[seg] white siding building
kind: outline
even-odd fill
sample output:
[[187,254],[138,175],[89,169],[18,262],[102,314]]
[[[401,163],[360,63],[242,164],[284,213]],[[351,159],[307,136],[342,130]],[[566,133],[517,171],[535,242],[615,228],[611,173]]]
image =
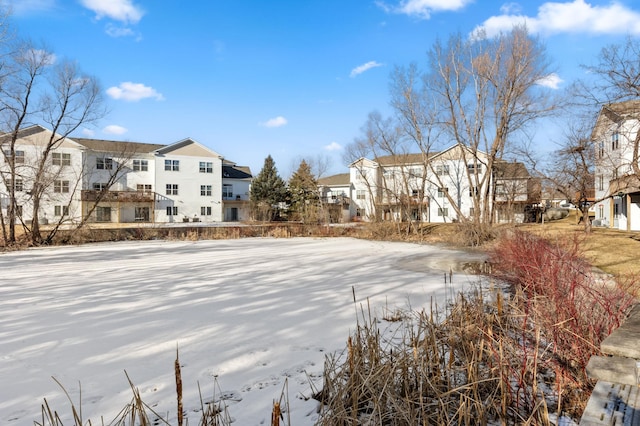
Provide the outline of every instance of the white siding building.
[[638,158],[634,158],[634,147],[637,147],[640,125],[640,101],[635,100],[603,106],[600,112],[592,133],[592,139],[595,145],[596,155],[595,184],[595,217],[594,224],[623,230],[640,231],[640,177],[634,169],[638,166]]
[[[168,145],[113,141],[79,138],[66,138],[60,142],[50,154],[47,166],[44,193],[39,211],[40,218],[44,223],[49,221],[77,223],[85,218],[87,222],[118,223],[147,222],[220,222],[224,220],[243,220],[248,217],[248,197],[251,181],[251,171],[247,168],[233,165],[232,169],[242,171],[231,179],[230,185],[237,190],[232,209],[226,216],[223,201],[223,159],[221,155],[190,138]],[[15,147],[17,177],[13,182],[8,174],[7,155],[2,155],[0,189],[0,204],[5,215],[8,210],[9,186],[15,188],[16,209],[20,220],[31,221],[32,209],[30,192],[33,184],[33,167],[42,155],[43,148],[53,135],[51,131],[39,126],[34,126],[21,131]],[[5,142],[2,146],[3,152],[8,149]]]

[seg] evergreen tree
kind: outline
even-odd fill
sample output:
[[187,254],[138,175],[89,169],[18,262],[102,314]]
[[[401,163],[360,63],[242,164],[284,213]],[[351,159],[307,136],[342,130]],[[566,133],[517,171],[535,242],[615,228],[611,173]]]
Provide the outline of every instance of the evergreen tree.
[[281,217],[281,203],[287,203],[289,200],[289,196],[285,181],[279,176],[273,159],[269,154],[265,161],[262,169],[252,182],[250,197],[254,210],[254,214],[258,220],[273,220]]
[[296,172],[291,177],[289,181],[289,188],[291,199],[291,209],[295,219],[304,221],[315,220],[317,215],[318,187],[317,181],[312,173],[310,165],[304,160],[302,160]]

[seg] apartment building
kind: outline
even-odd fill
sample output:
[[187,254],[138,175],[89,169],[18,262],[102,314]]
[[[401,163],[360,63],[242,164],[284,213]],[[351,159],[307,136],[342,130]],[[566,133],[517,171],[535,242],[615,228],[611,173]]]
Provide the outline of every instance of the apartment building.
[[640,99],[602,106],[591,135],[596,150],[595,184],[595,214],[594,225],[614,228],[622,230],[635,231],[640,230],[640,176],[638,156],[638,150],[640,123]]
[[[45,187],[38,215],[43,222],[76,223],[82,221],[104,223],[163,222],[220,222],[224,220],[244,220],[247,216],[251,171],[226,160],[218,153],[190,138],[169,145],[76,138],[64,138],[48,156],[46,179],[41,179]],[[20,131],[15,150],[17,179],[13,182],[7,178],[8,162],[6,142],[3,146],[3,160],[0,164],[0,196],[4,213],[8,208],[9,185],[13,185],[19,220],[30,221],[33,208],[30,192],[35,180],[33,165],[41,159],[44,148],[54,135],[50,130],[40,126],[34,126]],[[236,186],[241,195],[233,199],[234,206],[228,206],[230,188]],[[241,176],[235,174],[229,178],[229,170],[241,170]],[[231,209],[227,215],[225,208]]]
[[319,181],[322,200],[330,206],[338,203],[346,209],[350,220],[417,221],[441,223],[453,222],[479,214],[487,200],[491,203],[488,210],[498,222],[521,222],[526,220],[526,205],[540,203],[540,182],[531,177],[522,163],[501,161],[494,165],[493,170],[489,170],[486,154],[479,152],[474,154],[465,147],[455,145],[440,152],[403,154],[383,156],[374,159],[360,158],[349,165],[349,173],[332,176]]

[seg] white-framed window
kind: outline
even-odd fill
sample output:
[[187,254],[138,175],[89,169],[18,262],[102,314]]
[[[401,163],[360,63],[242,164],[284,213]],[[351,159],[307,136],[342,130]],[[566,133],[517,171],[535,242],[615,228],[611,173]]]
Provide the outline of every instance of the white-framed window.
[[[14,154],[15,164],[25,163],[25,152],[22,150],[14,150]],[[11,157],[11,153],[9,149],[4,149],[3,152],[4,152],[5,162],[9,162]]]
[[617,150],[619,147],[619,134],[616,130],[616,132],[613,132],[611,136],[611,147],[612,151],[615,150]]
[[602,191],[603,189],[604,191],[604,176],[602,175],[598,175],[597,179],[598,185],[598,190]]
[[102,191],[108,189],[108,184],[106,183],[93,183],[93,190],[98,191]]
[[362,200],[366,199],[366,191],[364,190],[357,190],[356,193],[356,199]]
[[140,159],[134,159],[133,162],[133,170],[136,171],[148,171],[148,160]]
[[166,209],[166,214],[169,216],[177,216],[178,214],[178,207],[176,206],[167,206]]
[[230,184],[223,184],[222,191],[222,195],[223,199],[232,199],[233,197],[233,186]]
[[111,158],[96,158],[96,168],[100,170],[109,170],[113,169],[113,159]]
[[140,192],[152,192],[152,185],[150,184],[137,184],[136,186],[136,190]]
[[410,195],[414,198],[418,198],[420,195],[420,191],[417,189],[412,189],[412,195]]
[[335,200],[341,197],[345,196],[345,192],[342,190],[332,190],[331,193],[331,199]]
[[173,160],[165,159],[164,162],[164,170],[167,171],[179,171],[179,160]]
[[446,193],[448,193],[448,188],[446,187],[439,187],[437,191],[437,196],[440,198],[444,198]]
[[479,196],[479,190],[477,186],[473,186],[475,187],[469,188],[469,197]]
[[619,171],[618,167],[614,167],[612,174],[613,179],[618,179],[619,175]]
[[444,207],[446,208],[438,208],[438,216],[441,217],[447,217],[448,215],[448,208]]
[[97,208],[96,206],[96,221],[99,222],[111,222],[111,207],[98,206]]
[[200,190],[201,196],[212,196],[212,185],[200,185]]
[[469,174],[474,174],[478,173],[478,174],[482,172],[482,164],[478,163],[471,163],[467,164],[467,169]]
[[23,192],[24,190],[24,183],[22,178],[16,178],[14,182],[13,183],[10,179],[7,183],[9,188],[13,187],[14,191],[17,192]]
[[436,168],[436,174],[440,176],[445,175],[449,175],[450,171],[450,166],[447,164],[443,164],[445,165],[437,165]]
[[203,216],[211,216],[212,214],[212,207],[210,206],[202,206],[200,215]]
[[68,216],[69,214],[69,207],[65,205],[58,205],[54,206],[54,215],[57,217]]
[[199,172],[202,173],[213,173],[213,163],[211,162],[199,162]]
[[496,184],[495,191],[497,195],[502,195],[506,194],[505,185],[501,183],[500,184]]
[[598,151],[598,158],[604,158],[605,155],[604,150],[604,143],[600,142],[599,141],[597,145]]
[[67,153],[53,152],[52,155],[52,163],[53,165],[62,166],[70,166],[71,164],[71,154]]
[[54,193],[69,193],[69,188],[70,188],[68,180],[54,180]]
[[166,184],[166,195],[178,195],[178,184]]

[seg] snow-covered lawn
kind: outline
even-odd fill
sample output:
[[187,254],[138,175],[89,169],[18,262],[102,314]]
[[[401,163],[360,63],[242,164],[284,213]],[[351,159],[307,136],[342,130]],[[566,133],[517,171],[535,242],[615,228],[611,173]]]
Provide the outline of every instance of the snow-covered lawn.
[[454,271],[454,288],[443,283],[444,273],[461,261],[472,261],[480,257],[426,245],[366,241],[346,238],[326,239],[273,239],[251,238],[238,240],[125,242],[37,249],[0,255],[0,425],[34,425],[44,398],[68,420],[70,413],[68,401],[52,376],[61,382],[78,406],[81,385],[83,418],[99,425],[101,415],[107,424],[133,397],[125,370],[147,403],[174,420],[176,412],[174,366],[177,345],[180,351],[185,408],[191,424],[197,424],[199,406],[198,382],[206,401],[214,394],[214,376],[225,396],[232,417],[238,425],[270,424],[272,401],[279,398],[287,377],[292,425],[312,425],[316,417],[317,402],[305,399],[312,395],[308,377],[315,378],[319,389],[325,353],[341,351],[357,319],[351,293],[354,287],[359,304],[368,298],[379,318],[385,307],[428,307],[433,299],[443,305],[448,294],[476,282],[478,278]]

